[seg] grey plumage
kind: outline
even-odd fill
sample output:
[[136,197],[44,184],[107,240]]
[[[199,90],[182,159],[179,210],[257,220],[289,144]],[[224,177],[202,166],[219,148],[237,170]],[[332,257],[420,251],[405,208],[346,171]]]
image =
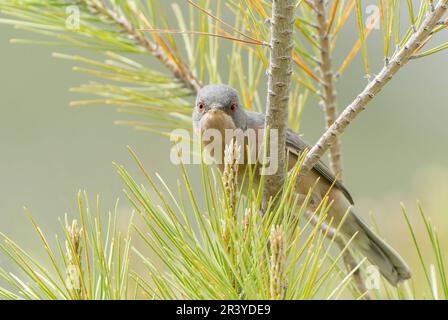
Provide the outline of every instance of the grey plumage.
[[[352,206],[354,202],[349,192],[340,181],[336,181],[334,176],[324,162],[319,161],[310,173],[301,179],[295,190],[300,194],[305,195],[314,187],[310,204],[310,209],[314,209],[327,194],[333,203],[329,210],[329,218],[333,218],[333,223],[337,224],[344,221],[340,229],[341,234],[348,238],[354,237],[353,244],[370,262],[378,267],[380,272],[395,287],[399,282],[410,278],[411,274],[409,268],[399,254],[377,235],[356,215]],[[199,91],[193,113],[193,125],[196,130],[217,129],[223,131],[227,129],[240,129],[244,131],[248,129],[263,130],[265,116],[260,113],[244,110],[239,100],[237,91],[226,85],[219,84],[206,86]],[[287,130],[286,147],[290,157],[293,161],[290,166],[294,165],[297,158],[309,145],[295,132]],[[317,186],[314,184],[318,180]]]

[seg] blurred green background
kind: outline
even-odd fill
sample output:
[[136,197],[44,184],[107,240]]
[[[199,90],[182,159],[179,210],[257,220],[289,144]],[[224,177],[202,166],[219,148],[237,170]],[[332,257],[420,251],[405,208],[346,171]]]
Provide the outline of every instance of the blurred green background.
[[[30,235],[31,227],[23,211],[24,205],[30,209],[45,231],[52,234],[58,231],[59,223],[57,219],[67,212],[76,217],[76,194],[79,189],[85,189],[92,198],[100,194],[104,208],[113,208],[117,197],[122,198],[123,213],[128,214],[128,206],[122,192],[123,186],[112,165],[112,161],[124,163],[132,173],[135,167],[126,150],[127,145],[133,146],[150,171],[160,173],[173,187],[179,171],[169,163],[170,140],[147,133],[138,132],[129,127],[112,125],[114,120],[124,118],[111,107],[92,107],[70,108],[69,102],[83,97],[68,91],[70,87],[77,86],[91,79],[71,71],[72,63],[50,57],[52,52],[78,52],[71,49],[9,44],[9,38],[31,36],[2,24],[0,33],[0,230],[17,239],[26,247],[33,247],[36,237]],[[367,218],[371,212],[384,235],[409,260],[416,262],[400,209],[400,201],[404,202],[415,217],[415,200],[421,200],[426,212],[438,226],[442,239],[448,237],[448,125],[448,94],[447,90],[448,54],[443,52],[425,59],[413,61],[401,71],[387,87],[353,123],[343,137],[343,155],[346,185],[351,190],[360,213]],[[346,106],[366,84],[361,60],[357,58],[338,83],[339,108]],[[302,129],[308,142],[314,142],[323,131],[323,112],[311,98],[302,117]],[[357,37],[357,30],[353,20],[345,27],[336,50],[335,64],[339,65]],[[373,71],[382,67],[382,32],[374,31],[368,42]],[[148,65],[158,64],[148,56],[144,61]],[[446,42],[448,38],[445,32],[436,42]]]

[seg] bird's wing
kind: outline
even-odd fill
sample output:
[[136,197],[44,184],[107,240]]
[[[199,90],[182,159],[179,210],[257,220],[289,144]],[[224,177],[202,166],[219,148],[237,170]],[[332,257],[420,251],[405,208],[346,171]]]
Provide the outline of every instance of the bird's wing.
[[[334,187],[338,188],[344,195],[351,204],[355,204],[354,203],[353,199],[349,192],[340,181],[338,181],[324,162],[320,161],[312,168],[321,176],[332,185],[334,182]],[[288,128],[286,138],[286,148],[293,154],[299,156],[306,149],[310,149],[310,146],[296,133]]]

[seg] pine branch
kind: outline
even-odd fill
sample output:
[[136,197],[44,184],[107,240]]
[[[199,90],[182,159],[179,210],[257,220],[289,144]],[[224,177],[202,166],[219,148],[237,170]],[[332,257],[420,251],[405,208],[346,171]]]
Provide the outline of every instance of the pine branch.
[[191,70],[179,59],[174,60],[168,56],[164,50],[159,45],[145,37],[125,16],[107,7],[102,1],[92,0],[84,0],[87,6],[91,8],[95,12],[109,19],[122,28],[130,37],[134,39],[151,53],[178,79],[195,94],[202,86],[198,79],[193,74]]
[[278,136],[277,141],[269,141],[269,143],[277,143],[277,154],[268,156],[277,158],[278,165],[274,174],[266,175],[263,187],[263,208],[265,208],[268,202],[282,187],[285,177],[286,148],[285,150],[286,135],[288,124],[288,113],[289,91],[291,82],[292,68],[292,50],[294,46],[293,40],[294,10],[296,6],[295,0],[274,0],[272,7],[271,30],[271,40],[270,63],[268,74],[268,90],[266,106],[265,132],[273,132],[270,130],[277,130]]
[[426,42],[431,35],[434,28],[448,9],[448,0],[440,0],[434,10],[430,12],[417,30],[400,50],[395,54],[391,60],[357,97],[340,115],[327,131],[323,134],[315,145],[311,149],[308,153],[302,168],[300,175],[303,177],[318,161],[327,150],[332,146],[334,142],[345,130],[350,123],[361,112],[366,109],[367,106],[373,99],[386,85],[401,68],[407,64],[417,50],[420,49],[422,44]]
[[[328,27],[325,3],[324,0],[314,0],[314,5],[316,9],[318,37],[320,48],[321,59],[320,64],[320,81],[322,93],[322,102],[325,112],[327,129],[334,123],[337,117],[337,96],[332,65],[330,35],[327,31]],[[334,142],[330,149],[330,163],[333,173],[338,174],[338,179],[342,179],[342,166],[341,143],[340,138],[337,136]]]
[[[332,63],[330,35],[328,31],[330,28],[327,22],[326,6],[324,0],[314,0],[314,4],[317,20],[318,39],[320,46],[321,61],[319,67],[320,73],[322,96],[322,103],[325,111],[327,130],[334,123],[337,117],[337,97]],[[371,298],[367,293],[365,282],[359,269],[356,260],[349,250],[344,250],[346,245],[342,238],[336,236],[335,241],[339,248],[343,254],[343,260],[349,274],[351,273],[358,290],[365,295],[364,298],[370,300]],[[333,173],[337,175],[338,179],[342,179],[342,163],[341,144],[340,137],[336,137],[334,142],[330,148],[330,163]],[[332,232],[326,232],[332,239],[334,231]]]
[[[372,298],[368,291],[366,284],[360,270],[359,265],[354,257],[350,251],[346,248],[347,246],[344,240],[340,237],[336,236],[333,241],[338,245],[339,249],[343,252],[342,259],[347,269],[349,274],[352,274],[352,277],[359,292],[363,295],[363,299],[368,300],[372,300]],[[334,234],[334,230],[333,231]]]

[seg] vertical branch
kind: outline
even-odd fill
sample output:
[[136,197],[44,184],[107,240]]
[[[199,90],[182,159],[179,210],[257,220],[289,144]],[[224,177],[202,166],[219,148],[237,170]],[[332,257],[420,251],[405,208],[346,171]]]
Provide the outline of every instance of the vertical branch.
[[299,176],[303,177],[318,161],[327,150],[331,147],[338,136],[340,136],[351,122],[361,112],[366,109],[367,106],[403,66],[407,64],[414,55],[428,40],[431,36],[434,28],[448,9],[448,0],[440,0],[434,10],[428,13],[426,17],[419,27],[401,49],[396,52],[391,60],[365,88],[347,108],[343,111],[332,125],[326,131],[308,153]]
[[[288,122],[288,111],[289,93],[292,71],[293,29],[295,5],[296,0],[273,0],[272,6],[270,52],[270,63],[268,73],[268,88],[266,110],[265,130],[277,130],[278,136],[278,141],[269,141],[270,144],[274,143],[277,147],[276,154],[267,154],[271,159],[276,158],[278,166],[274,169],[274,173],[266,176],[264,181],[263,190],[263,208],[265,209],[269,200],[282,188],[285,176],[286,149],[285,148],[286,135]],[[270,150],[265,142],[265,147]]]
[[[326,124],[326,129],[330,128],[337,118],[337,96],[332,65],[331,47],[329,30],[328,26],[325,2],[324,0],[314,0],[318,32],[318,40],[320,44],[320,51],[321,59],[319,67],[320,75],[320,81],[322,96],[322,104],[325,110]],[[343,261],[349,273],[351,273],[355,284],[359,291],[364,294],[364,297],[369,300],[371,298],[367,291],[366,285],[357,263],[350,251],[345,250],[345,241],[336,234],[335,242],[343,253]],[[330,165],[333,172],[339,179],[342,179],[342,165],[341,142],[340,137],[336,137],[330,148]]]
[[[328,26],[325,3],[325,0],[314,0],[315,11],[317,16],[318,38],[320,45],[320,51],[321,59],[319,67],[320,75],[320,83],[322,95],[322,100],[321,102],[325,111],[327,129],[333,124],[337,117],[337,96],[332,65],[330,35],[328,32]],[[338,136],[330,148],[330,163],[333,173],[338,176],[339,179],[342,179],[342,166],[341,143],[340,139]]]
[[[429,39],[435,26],[448,9],[448,0],[440,0],[435,8],[429,12],[427,16],[418,29],[400,50],[395,53],[392,59],[380,72],[365,88],[357,97],[341,114],[330,126],[308,153],[302,168],[300,175],[303,176],[313,167],[327,150],[332,148],[339,143],[339,138],[346,128],[357,115],[366,108],[368,104],[383,88],[393,77],[414,55]],[[358,289],[362,292],[365,292],[365,285],[359,271],[353,274]],[[350,254],[344,254],[344,262],[348,268],[352,268],[356,266],[356,262]],[[323,1],[315,0],[315,4],[317,8],[323,5]],[[342,240],[336,240],[339,247],[343,246]],[[318,13],[318,19],[326,19]],[[364,297],[370,299],[369,294]],[[319,36],[323,31],[319,30]],[[322,69],[324,64],[322,60]]]

